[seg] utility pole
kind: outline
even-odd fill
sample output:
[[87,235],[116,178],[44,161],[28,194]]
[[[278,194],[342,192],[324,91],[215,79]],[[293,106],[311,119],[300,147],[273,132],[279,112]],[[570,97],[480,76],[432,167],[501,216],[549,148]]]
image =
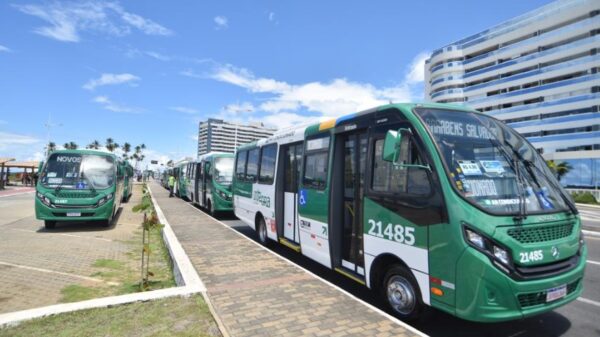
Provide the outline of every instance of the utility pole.
[[51,121],[51,114],[49,111],[48,116],[48,120],[45,124],[45,126],[47,130],[47,141],[45,147],[45,156],[47,157],[49,154],[50,133],[50,131],[52,127],[60,126],[64,125],[61,123],[53,124]]

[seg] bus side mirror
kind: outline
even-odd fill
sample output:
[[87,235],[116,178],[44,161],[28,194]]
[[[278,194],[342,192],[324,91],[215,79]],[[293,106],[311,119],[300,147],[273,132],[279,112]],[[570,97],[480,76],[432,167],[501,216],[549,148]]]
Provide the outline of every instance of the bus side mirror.
[[408,129],[399,129],[398,131],[390,130],[387,133],[384,141],[383,152],[383,160],[388,161],[393,163],[397,163],[400,157],[401,153],[401,148],[402,140],[405,133],[408,137],[413,133]]

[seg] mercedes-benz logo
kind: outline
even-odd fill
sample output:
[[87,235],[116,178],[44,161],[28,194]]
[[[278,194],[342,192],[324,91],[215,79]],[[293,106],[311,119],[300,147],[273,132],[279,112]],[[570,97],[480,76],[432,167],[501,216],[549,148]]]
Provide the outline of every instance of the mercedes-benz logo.
[[560,253],[557,247],[555,246],[554,245],[551,249],[551,253],[554,258],[557,259],[559,258],[560,254]]

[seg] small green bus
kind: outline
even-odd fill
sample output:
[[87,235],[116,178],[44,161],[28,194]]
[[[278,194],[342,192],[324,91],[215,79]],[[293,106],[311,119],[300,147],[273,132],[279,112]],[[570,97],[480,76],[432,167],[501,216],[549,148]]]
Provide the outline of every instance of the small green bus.
[[549,311],[572,301],[582,293],[587,252],[577,208],[547,166],[543,158],[527,140],[500,121],[474,110],[446,104],[391,104],[309,126],[280,132],[269,138],[237,148],[233,187],[235,215],[257,231],[259,242],[276,241],[359,283],[377,291],[392,313],[406,320],[418,318],[429,306],[471,321],[492,322],[519,319]]
[[232,205],[232,196],[231,187],[233,172],[234,155],[229,153],[220,153],[214,152],[203,155],[197,160],[188,164],[186,180],[190,182],[187,191],[187,198],[194,203],[208,210],[211,215],[222,212],[230,212],[233,210]]
[[59,150],[51,153],[44,164],[36,187],[35,210],[37,219],[44,220],[46,229],[51,229],[55,227],[57,221],[98,221],[105,227],[110,226],[123,198],[124,184],[124,170],[115,154],[92,150]]
[[128,201],[131,196],[133,192],[134,169],[128,161],[125,160],[120,162],[121,164],[124,176],[124,190],[123,195],[122,202],[128,202]]

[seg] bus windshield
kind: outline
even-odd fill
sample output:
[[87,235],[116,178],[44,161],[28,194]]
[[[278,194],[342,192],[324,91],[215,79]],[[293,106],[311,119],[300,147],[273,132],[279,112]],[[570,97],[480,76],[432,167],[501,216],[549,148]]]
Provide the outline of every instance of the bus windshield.
[[523,137],[500,121],[481,114],[471,112],[421,108],[415,110],[422,119],[433,136],[452,181],[456,188],[467,200],[492,213],[499,214],[548,213],[566,210],[568,206],[560,186],[541,156]]
[[214,178],[217,183],[223,185],[231,185],[233,177],[233,172],[234,158],[226,157],[215,158]]
[[72,153],[55,153],[50,156],[41,175],[41,182],[44,186],[51,187],[71,189],[102,189],[110,187],[114,184],[116,172],[114,160],[111,156],[91,155]]

